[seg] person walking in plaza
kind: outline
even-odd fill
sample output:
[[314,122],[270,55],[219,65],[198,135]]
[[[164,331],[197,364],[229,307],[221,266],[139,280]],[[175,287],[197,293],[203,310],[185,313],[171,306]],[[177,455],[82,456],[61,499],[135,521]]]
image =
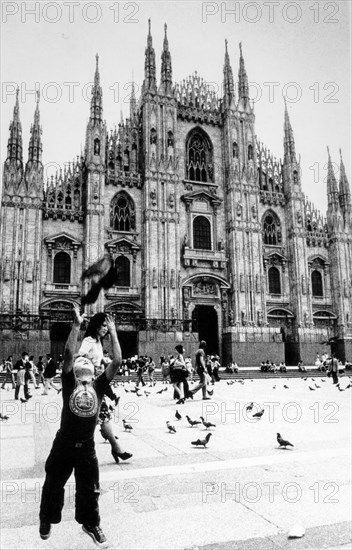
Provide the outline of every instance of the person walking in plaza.
[[199,384],[193,389],[189,392],[193,395],[201,389],[202,391],[203,400],[207,400],[211,399],[207,395],[207,390],[208,376],[206,366],[206,356],[205,351],[206,347],[206,343],[203,339],[199,344],[199,348],[196,353],[195,359],[195,363],[196,371],[200,379]]
[[37,372],[37,384],[39,388],[40,383],[44,384],[43,385],[43,387],[45,387],[44,374],[44,370],[45,366],[43,360],[43,356],[39,356],[38,361],[36,366]]
[[107,392],[121,362],[121,350],[114,321],[109,315],[103,324],[106,331],[110,334],[113,359],[104,372],[94,379],[94,365],[87,357],[75,356],[80,328],[84,318],[76,305],[74,309],[74,322],[65,347],[62,377],[63,392],[63,405],[60,427],[45,465],[46,476],[42,491],[39,516],[40,520],[39,534],[44,541],[51,535],[51,524],[60,523],[64,499],[64,487],[74,469],[76,484],[75,519],[99,547],[106,547],[106,538],[100,526],[100,518],[98,501],[100,493],[99,476],[99,468],[95,450],[94,433],[103,397]]
[[39,389],[39,386],[36,381],[35,377],[36,367],[34,363],[34,356],[32,355],[30,356],[29,357],[28,362],[25,368],[26,370],[27,386],[30,379],[36,389]]
[[24,398],[27,400],[32,397],[29,391],[28,382],[29,378],[30,378],[28,373],[31,367],[29,363],[29,357],[28,352],[24,351],[20,360],[17,361],[13,370],[17,371],[16,385],[15,394],[15,399],[18,399],[19,391],[21,386],[23,386],[24,394]]
[[13,370],[12,355],[10,355],[4,363],[5,371],[5,377],[1,387],[3,389],[5,389],[6,384],[11,381],[12,387],[14,390],[16,385],[15,380],[15,376]]
[[[25,369],[23,364],[20,364],[17,371],[16,380],[15,392],[14,396],[15,400],[21,399],[22,402],[27,401],[31,398],[31,394],[30,396],[26,391],[25,386]],[[23,393],[24,397],[22,398],[19,396],[21,387],[23,388]]]
[[46,357],[47,357],[47,363],[44,372],[44,380],[45,384],[44,391],[41,395],[48,395],[49,385],[53,388],[59,393],[61,392],[61,388],[57,387],[53,381],[54,377],[56,376],[57,366],[55,362],[54,362],[50,353],[48,353]]
[[338,360],[336,357],[335,353],[332,353],[332,355],[331,360],[330,360],[328,369],[331,374],[333,380],[333,384],[335,385],[338,384],[339,364]]

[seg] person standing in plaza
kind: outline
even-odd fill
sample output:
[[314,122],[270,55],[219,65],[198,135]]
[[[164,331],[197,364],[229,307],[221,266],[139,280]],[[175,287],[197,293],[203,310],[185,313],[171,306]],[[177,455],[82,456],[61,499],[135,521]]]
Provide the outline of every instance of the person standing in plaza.
[[52,357],[50,353],[48,353],[46,357],[47,357],[47,363],[44,372],[44,380],[45,384],[44,391],[41,395],[48,395],[49,385],[52,387],[59,393],[61,392],[61,388],[58,387],[54,384],[53,379],[56,376],[57,366]]
[[40,521],[39,534],[44,541],[51,535],[51,524],[60,523],[64,499],[64,487],[73,470],[75,471],[76,488],[75,519],[99,547],[106,547],[106,538],[101,528],[98,501],[100,493],[98,460],[95,452],[94,433],[103,397],[109,391],[110,385],[121,362],[121,350],[114,321],[109,315],[103,323],[105,331],[110,333],[113,359],[104,372],[94,379],[94,364],[85,356],[74,357],[81,325],[84,319],[76,305],[74,309],[74,322],[65,347],[62,377],[63,392],[63,405],[60,427],[45,465],[46,476],[42,491],[39,517]]
[[41,382],[43,385],[43,387],[45,387],[44,374],[44,367],[43,356],[39,356],[37,365],[36,366],[38,379],[37,382],[38,388]]
[[12,383],[12,388],[14,389],[16,384],[15,383],[15,377],[13,371],[12,356],[10,355],[4,363],[5,371],[5,377],[2,385],[1,388],[4,389],[8,381]]
[[333,384],[338,384],[339,364],[338,360],[336,357],[335,353],[333,353],[329,365],[329,370],[331,373],[333,380]]
[[201,389],[202,391],[203,400],[207,400],[211,399],[207,395],[207,388],[208,376],[206,366],[206,355],[205,351],[206,347],[206,343],[203,339],[200,343],[199,348],[196,353],[195,360],[195,365],[196,371],[200,379],[199,384],[193,389],[189,392],[193,395]]

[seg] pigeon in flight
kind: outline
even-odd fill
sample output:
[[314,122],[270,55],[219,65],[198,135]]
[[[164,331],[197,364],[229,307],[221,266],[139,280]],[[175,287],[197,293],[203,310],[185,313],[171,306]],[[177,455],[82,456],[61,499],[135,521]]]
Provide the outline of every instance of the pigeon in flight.
[[199,439],[195,441],[192,441],[191,444],[197,446],[203,446],[205,448],[208,443],[210,438],[212,434],[210,433],[208,433],[204,440]]
[[169,421],[166,421],[167,427],[170,433],[176,433],[176,431],[175,427],[171,425]]
[[91,304],[95,303],[100,293],[101,289],[105,289],[106,290],[117,284],[118,280],[118,272],[109,253],[107,251],[103,257],[89,267],[83,272],[81,278],[83,284],[87,280],[90,284],[89,289],[86,294],[83,294],[81,301],[82,305]]
[[200,420],[201,418],[202,422],[206,429],[208,429],[212,427],[216,427],[216,425],[210,422],[205,421],[203,417],[201,415]]
[[254,418],[261,418],[263,415],[265,411],[264,410],[263,408],[260,412],[258,412],[251,416]]
[[294,445],[290,443],[290,442],[283,439],[282,438],[280,434],[281,433],[277,433],[277,442],[279,443],[279,447],[285,447],[285,450],[287,446],[291,446],[294,447]]

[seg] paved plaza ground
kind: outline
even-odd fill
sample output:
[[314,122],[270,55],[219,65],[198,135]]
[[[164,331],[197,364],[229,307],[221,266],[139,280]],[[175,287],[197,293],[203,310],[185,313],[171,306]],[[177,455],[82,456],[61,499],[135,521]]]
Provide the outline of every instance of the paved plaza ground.
[[[318,373],[314,378],[247,380],[229,385],[224,379],[215,385],[211,401],[201,401],[201,391],[183,405],[175,406],[171,387],[158,382],[154,388],[145,388],[151,394],[140,396],[126,391],[132,384],[119,385],[115,390],[121,397],[114,419],[115,430],[124,449],[134,454],[129,462],[116,465],[110,453],[110,447],[96,430],[96,445],[100,468],[102,495],[100,500],[101,524],[112,549],[127,550],[158,549],[214,550],[225,549],[252,550],[351,549],[351,406],[352,388],[340,391]],[[39,539],[38,514],[41,487],[44,477],[44,464],[59,424],[62,397],[52,390],[48,396],[41,396],[41,390],[32,390],[33,398],[25,404],[13,400],[13,391],[1,391],[1,412],[11,418],[1,424],[1,550],[30,550],[37,549],[74,550],[95,548],[94,543],[74,520],[74,478],[68,482],[62,523],[53,526],[51,537],[46,542]],[[193,447],[191,441],[204,438],[207,433],[203,425],[191,428],[185,417],[187,413],[193,420],[202,417],[216,425],[207,448]],[[296,525],[305,527],[305,537],[298,539],[288,539],[288,532]],[[294,444],[293,448],[279,448],[276,439],[277,432]],[[254,401],[253,412],[264,409],[264,416],[255,421],[245,407]],[[131,434],[122,430],[123,417],[134,427]],[[166,428],[167,419],[176,427],[176,433],[171,435]],[[348,386],[349,380],[345,375],[341,380],[341,388]],[[176,407],[183,417],[179,422],[175,417]],[[161,394],[156,393],[164,387],[169,388]]]

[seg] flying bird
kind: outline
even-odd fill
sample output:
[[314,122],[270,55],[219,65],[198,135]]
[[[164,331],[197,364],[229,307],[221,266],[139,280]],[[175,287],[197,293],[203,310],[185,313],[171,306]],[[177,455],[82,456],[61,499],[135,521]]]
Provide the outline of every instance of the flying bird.
[[186,417],[188,421],[191,426],[191,427],[195,426],[202,423],[200,422],[202,421],[194,420],[190,419],[190,418],[187,414]]
[[246,408],[246,411],[250,411],[252,410],[254,405],[252,401]]
[[277,433],[277,442],[279,443],[279,447],[285,447],[285,450],[287,446],[291,446],[294,447],[294,445],[290,443],[290,442],[283,439],[282,438],[280,434],[281,433]]
[[261,418],[263,415],[265,411],[264,410],[263,408],[260,412],[258,412],[251,416],[254,418]]
[[177,420],[181,420],[182,419],[182,415],[177,411],[179,410],[176,410],[175,416]]
[[86,294],[83,294],[81,301],[82,305],[91,304],[95,303],[102,289],[106,290],[118,283],[118,273],[109,253],[107,251],[103,257],[89,267],[83,272],[81,277],[82,283],[89,281],[89,289]]
[[130,424],[126,423],[125,419],[122,420],[124,427],[125,431],[130,431],[130,433],[133,428]]
[[208,433],[204,440],[199,439],[195,441],[192,441],[191,444],[197,446],[203,446],[205,448],[208,443],[210,438],[212,434],[210,433]]
[[204,420],[204,419],[201,415],[200,420],[201,418],[202,422],[206,429],[208,429],[212,427],[216,427],[216,425],[210,422]]
[[176,431],[175,427],[171,425],[169,421],[166,421],[166,424],[168,429],[170,433],[176,433]]

